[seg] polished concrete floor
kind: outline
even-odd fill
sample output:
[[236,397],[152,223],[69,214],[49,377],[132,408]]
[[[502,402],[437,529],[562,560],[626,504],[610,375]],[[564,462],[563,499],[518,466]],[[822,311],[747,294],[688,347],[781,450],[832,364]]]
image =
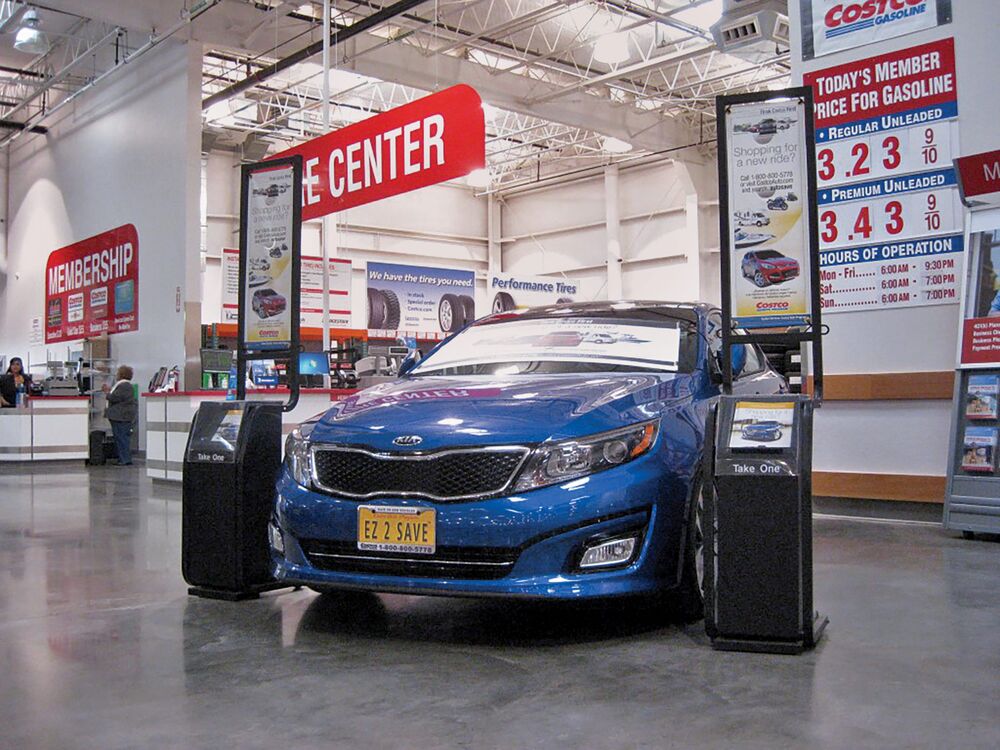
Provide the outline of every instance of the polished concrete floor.
[[149,483],[138,468],[51,466],[15,469],[0,463],[0,748],[41,748],[373,748],[998,748],[1000,736],[1000,543],[964,540],[933,527],[819,518],[816,522],[816,601],[832,620],[820,649],[799,657],[714,652],[699,625],[682,628],[636,604],[569,607],[392,596],[324,596],[287,590],[237,604],[187,598],[179,570],[179,489]]

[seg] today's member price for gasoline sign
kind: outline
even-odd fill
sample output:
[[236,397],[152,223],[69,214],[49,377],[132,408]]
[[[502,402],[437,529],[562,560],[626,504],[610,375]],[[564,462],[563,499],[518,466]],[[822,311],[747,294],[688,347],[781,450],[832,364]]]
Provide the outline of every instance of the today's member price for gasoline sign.
[[804,79],[816,92],[816,146],[822,306],[826,313],[957,302],[960,289],[963,215],[952,158],[958,151],[957,99],[953,40],[947,39],[807,74]]

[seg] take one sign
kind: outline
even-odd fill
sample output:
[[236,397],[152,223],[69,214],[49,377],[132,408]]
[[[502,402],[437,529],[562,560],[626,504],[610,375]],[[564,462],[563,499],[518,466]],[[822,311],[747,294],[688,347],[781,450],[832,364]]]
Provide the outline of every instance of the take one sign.
[[280,158],[298,154],[303,157],[302,220],[307,220],[462,176],[485,165],[485,124],[481,101],[474,89],[465,85],[458,85],[314,139],[274,156]]

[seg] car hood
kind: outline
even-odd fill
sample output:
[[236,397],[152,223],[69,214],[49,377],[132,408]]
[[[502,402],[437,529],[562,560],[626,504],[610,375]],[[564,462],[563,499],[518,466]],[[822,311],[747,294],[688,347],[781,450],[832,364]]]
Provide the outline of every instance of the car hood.
[[779,258],[775,259],[761,259],[761,263],[776,266],[774,267],[782,268],[797,267],[798,263],[796,260],[787,258]]
[[[609,374],[521,376],[514,378],[470,377],[415,377],[377,385],[338,402],[314,424],[310,437],[315,442],[331,442],[361,445],[377,450],[428,450],[457,445],[522,444],[583,436],[655,418],[668,409],[680,409],[693,403],[694,379],[688,374]],[[419,436],[419,443],[401,448],[393,439],[403,436]]]

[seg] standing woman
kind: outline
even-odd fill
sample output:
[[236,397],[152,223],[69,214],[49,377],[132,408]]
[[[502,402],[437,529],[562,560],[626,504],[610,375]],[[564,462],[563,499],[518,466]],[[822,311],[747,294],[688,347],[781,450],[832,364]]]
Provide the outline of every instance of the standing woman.
[[104,414],[111,423],[119,465],[132,465],[130,442],[132,430],[137,417],[137,404],[132,383],[133,371],[131,367],[122,364],[117,370],[115,384],[109,388],[106,383],[103,388],[107,396],[107,407]]
[[32,378],[23,369],[23,363],[21,357],[12,357],[6,373],[0,379],[0,407],[16,407],[18,393],[28,393]]

